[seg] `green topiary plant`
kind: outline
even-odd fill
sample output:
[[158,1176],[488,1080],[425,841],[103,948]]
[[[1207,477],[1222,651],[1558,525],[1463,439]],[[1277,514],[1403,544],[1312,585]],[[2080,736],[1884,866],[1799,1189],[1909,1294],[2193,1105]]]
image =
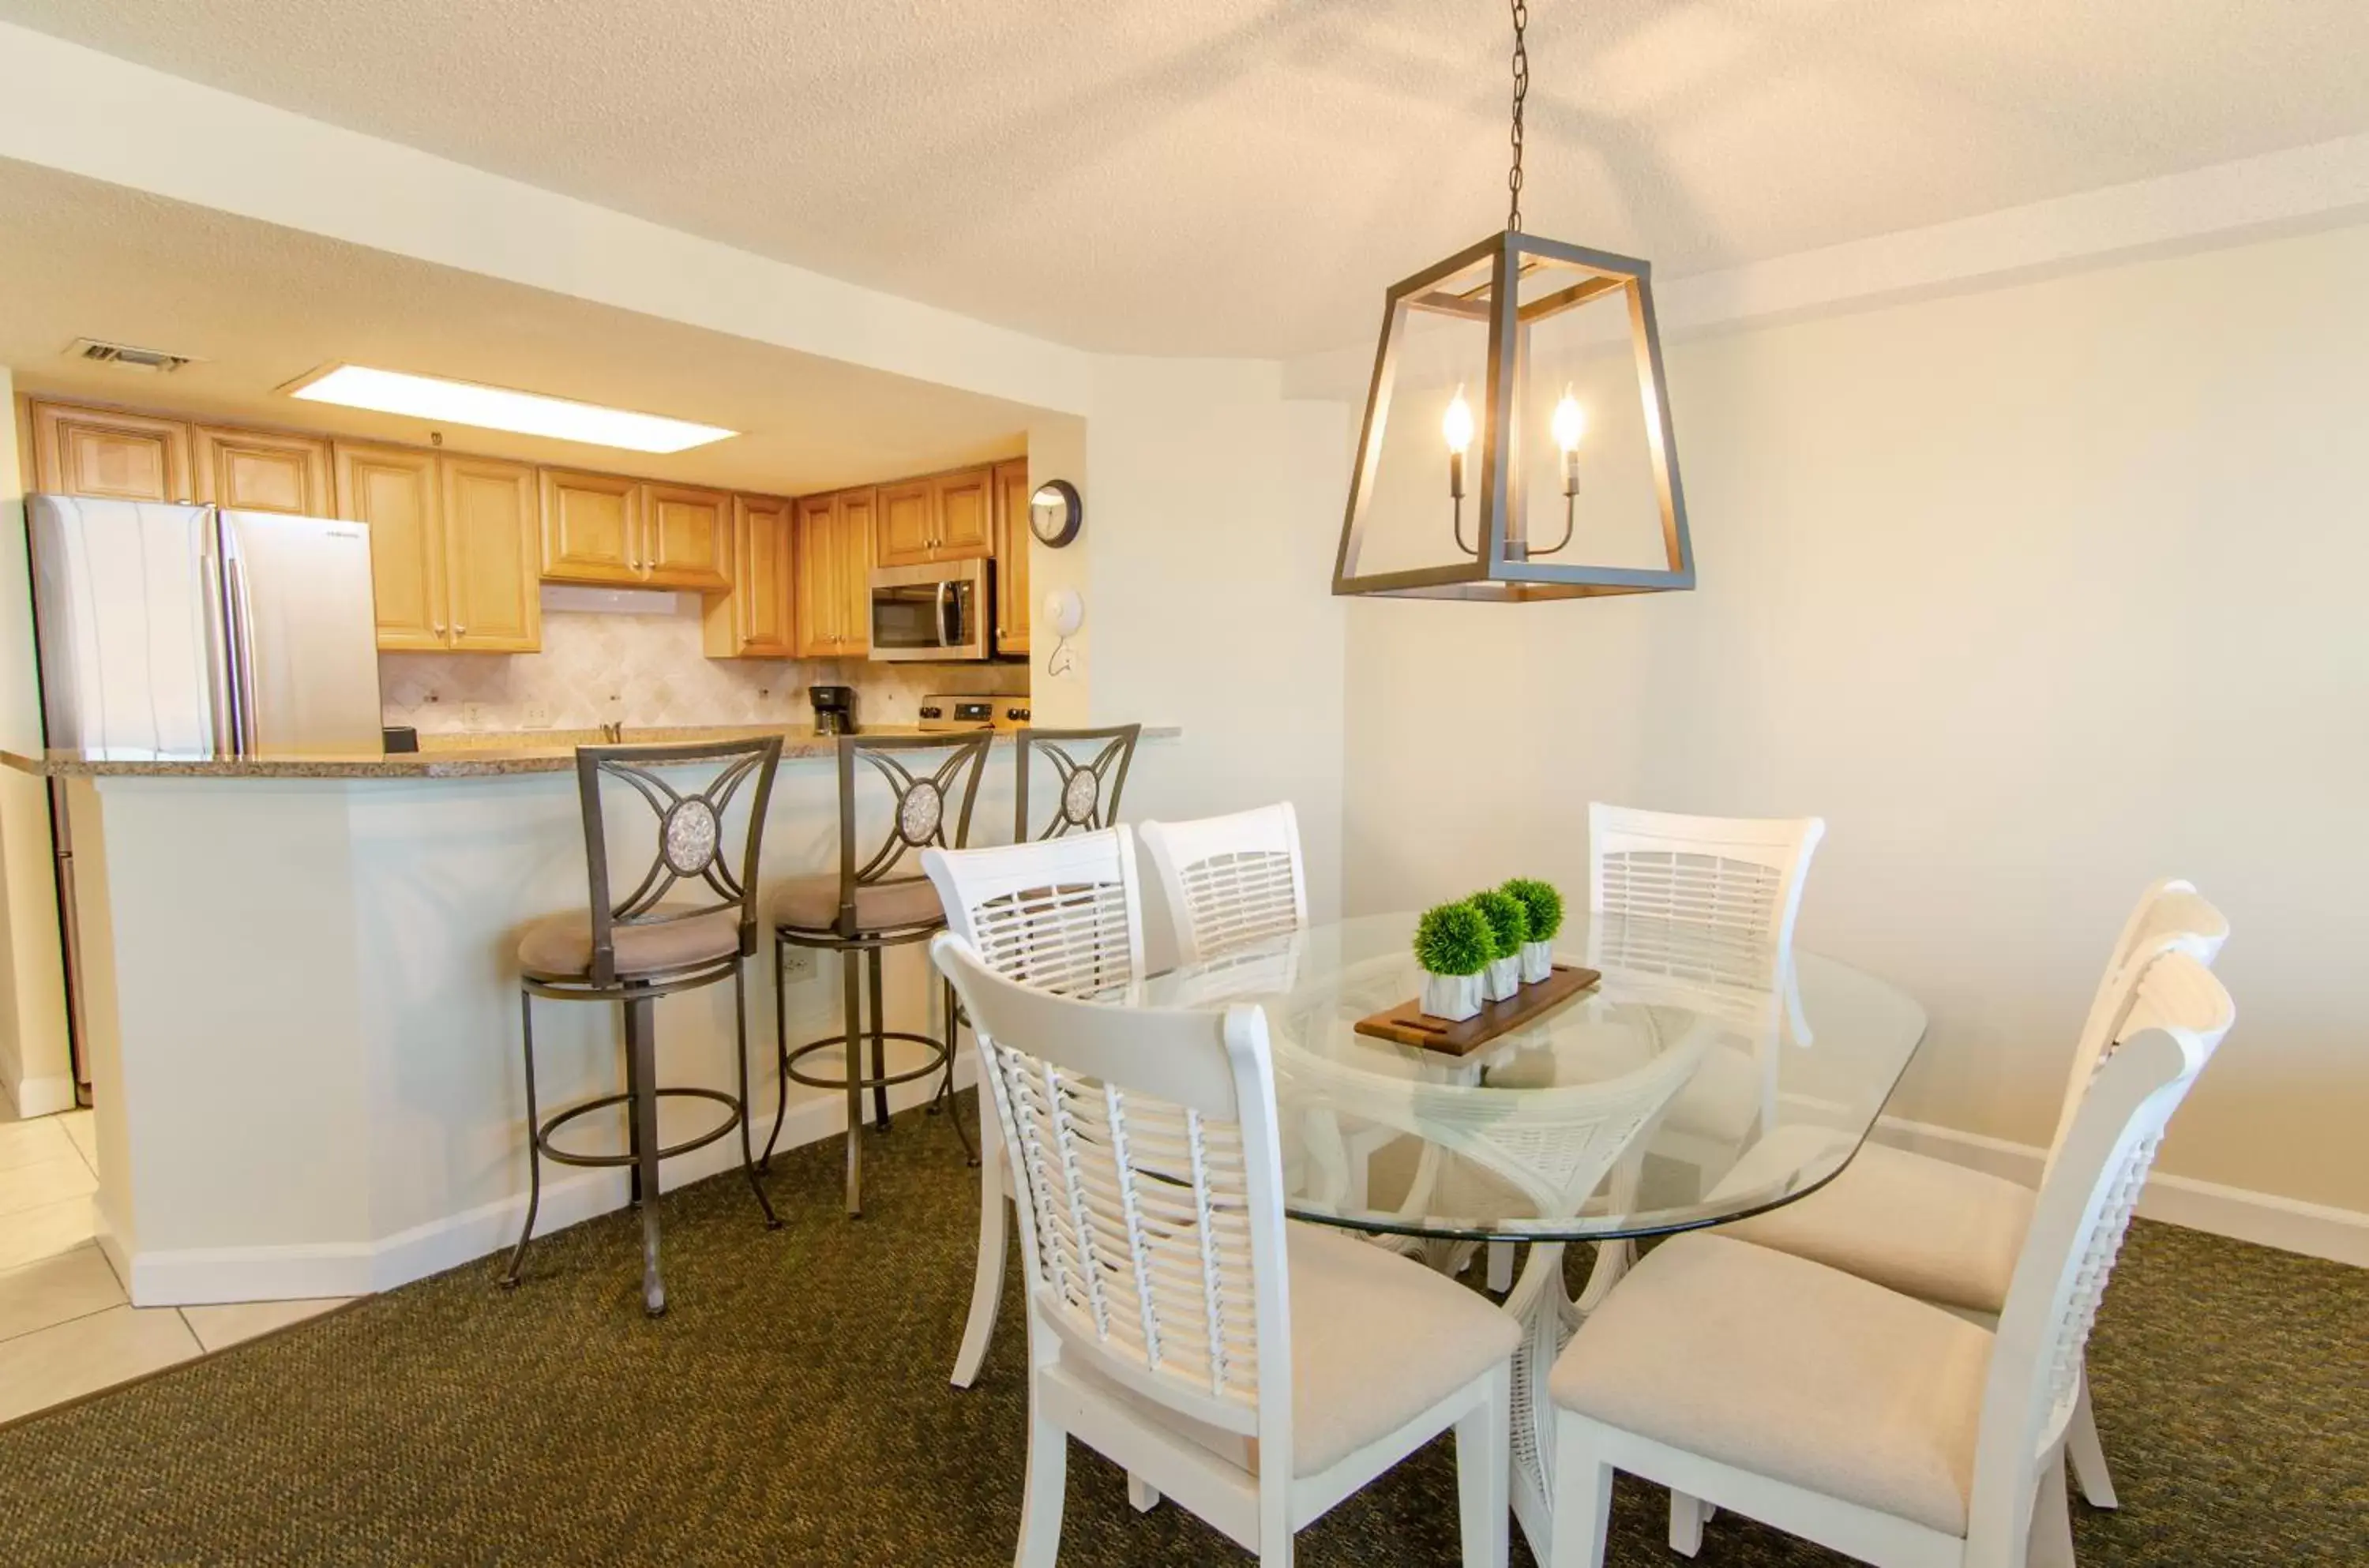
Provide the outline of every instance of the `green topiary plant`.
[[1500,890],[1524,905],[1528,920],[1528,941],[1550,942],[1559,933],[1563,918],[1563,903],[1560,892],[1551,884],[1536,878],[1516,877],[1505,883]]
[[1529,928],[1526,906],[1520,901],[1500,890],[1486,890],[1472,895],[1468,901],[1482,913],[1491,927],[1497,960],[1516,956],[1524,943],[1529,939]]
[[1496,956],[1494,934],[1487,918],[1469,902],[1444,903],[1424,913],[1417,925],[1413,951],[1423,969],[1433,975],[1467,976],[1480,973]]

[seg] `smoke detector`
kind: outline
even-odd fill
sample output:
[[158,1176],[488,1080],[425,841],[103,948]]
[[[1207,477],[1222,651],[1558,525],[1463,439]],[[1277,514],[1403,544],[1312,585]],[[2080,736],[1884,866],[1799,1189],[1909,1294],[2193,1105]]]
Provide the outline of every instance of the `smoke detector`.
[[193,361],[193,357],[125,344],[84,338],[75,339],[67,351],[68,357],[152,373],[170,373]]

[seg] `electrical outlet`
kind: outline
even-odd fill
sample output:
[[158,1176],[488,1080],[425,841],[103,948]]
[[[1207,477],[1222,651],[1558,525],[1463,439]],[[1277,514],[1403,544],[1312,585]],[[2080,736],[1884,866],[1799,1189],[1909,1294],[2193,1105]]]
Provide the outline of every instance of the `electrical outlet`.
[[464,729],[474,731],[481,731],[487,727],[487,714],[485,704],[469,701],[462,704],[462,718]]
[[524,705],[522,715],[523,727],[529,728],[551,728],[553,724],[552,711],[548,704],[532,701]]
[[814,979],[818,972],[815,950],[793,946],[785,946],[782,956],[782,972],[786,981],[796,983]]

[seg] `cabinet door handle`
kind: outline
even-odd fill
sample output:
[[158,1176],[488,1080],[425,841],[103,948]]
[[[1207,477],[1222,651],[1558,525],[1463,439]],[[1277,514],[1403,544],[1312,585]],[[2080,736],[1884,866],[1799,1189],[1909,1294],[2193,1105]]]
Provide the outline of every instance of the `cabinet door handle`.
[[453,629],[453,635],[457,637],[466,636],[468,629],[464,624],[456,624]]

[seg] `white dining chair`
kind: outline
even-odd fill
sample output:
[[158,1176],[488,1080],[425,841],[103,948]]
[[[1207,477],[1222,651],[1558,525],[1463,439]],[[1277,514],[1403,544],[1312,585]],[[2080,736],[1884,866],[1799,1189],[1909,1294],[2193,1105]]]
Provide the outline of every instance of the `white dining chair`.
[[[1093,995],[1122,990],[1140,979],[1143,967],[1139,898],[1133,838],[1125,824],[1104,830],[1008,846],[924,853],[921,865],[939,894],[950,931],[967,941],[986,965],[1008,978],[1065,994]],[[980,1215],[974,1289],[951,1381],[957,1388],[972,1386],[991,1341],[1002,1294],[1008,1233],[1006,1201],[1012,1189],[1002,1140],[994,1125],[994,1104],[980,1071]]]
[[962,938],[946,933],[932,948],[971,1017],[1017,1184],[1027,1288],[1030,1373],[1027,1480],[1017,1564],[1050,1568],[1058,1554],[1069,1438],[1075,1436],[1125,1468],[1139,1508],[1170,1497],[1273,1566],[1292,1562],[1294,1534],[1445,1430],[1456,1433],[1462,1560],[1468,1568],[1503,1568],[1508,1554],[1509,1365],[1519,1330],[1479,1296],[1408,1261],[1328,1230],[1286,1221],[1265,1015],[1254,1007],[1196,1011],[1100,1006],[1017,984],[990,970]]
[[[1822,818],[1731,818],[1669,813],[1590,802],[1590,964],[1641,975],[1659,967],[1677,982],[1693,1008],[1730,990],[1748,1000],[1762,987],[1778,1026],[1772,1035],[1746,1028],[1737,1043],[1717,1046],[1670,1109],[1654,1152],[1698,1167],[1709,1185],[1758,1127],[1765,1127],[1775,1091],[1775,1051],[1781,1038],[1806,1045],[1812,1036],[1793,981],[1792,940],[1809,866],[1825,829]],[[1622,1240],[1599,1246],[1585,1301],[1598,1300],[1635,1257],[1634,1244]],[[1491,1248],[1488,1275],[1493,1286],[1511,1276],[1511,1256],[1499,1243]]]
[[[1705,932],[1729,936],[1746,951],[1790,954],[1809,865],[1826,828],[1822,818],[1732,818],[1675,814],[1591,802],[1589,811],[1591,916],[1628,922],[1634,944],[1652,921],[1670,921],[1686,929],[1699,946]],[[1797,996],[1788,996],[1788,1020],[1793,1039],[1805,1044],[1810,1035]]]
[[1700,1544],[1700,1505],[1734,1510],[1881,1568],[2066,1568],[2074,1562],[2066,1483],[2066,1438],[2083,1384],[2083,1352],[2102,1293],[2164,1128],[2235,1016],[2227,993],[2199,961],[2175,951],[2149,963],[2118,1040],[2086,1093],[2058,1160],[2042,1186],[1997,1332],[1838,1270],[1715,1232],[1673,1238],[1639,1265],[1575,1334],[1549,1381],[1557,1413],[1555,1527],[1549,1568],[1601,1568],[1614,1471],[1625,1471],[1700,1502],[1688,1534],[1672,1544],[1689,1556]]
[[[1805,1198],[1729,1226],[1724,1233],[1822,1263],[1957,1312],[1986,1327],[1997,1322],[2034,1210],[2035,1190],[2015,1181],[1941,1160],[1871,1142],[1828,1184]],[[2227,919],[2186,881],[2164,880],[2148,888],[2127,920],[2099,984],[2072,1057],[2072,1069],[2044,1172],[2054,1163],[2089,1082],[2126,1021],[2148,966],[2163,953],[2181,953],[2210,968],[2229,934]],[[2086,1381],[2068,1428],[2067,1446],[2083,1495],[2093,1505],[2112,1509],[2116,1502]],[[1724,1188],[1749,1185],[1760,1176],[1749,1151],[1722,1184]]]
[[1143,821],[1139,830],[1161,887],[1177,944],[1179,964],[1192,964],[1306,927],[1308,915],[1304,872],[1295,811],[1288,802],[1229,815],[1184,821]]

